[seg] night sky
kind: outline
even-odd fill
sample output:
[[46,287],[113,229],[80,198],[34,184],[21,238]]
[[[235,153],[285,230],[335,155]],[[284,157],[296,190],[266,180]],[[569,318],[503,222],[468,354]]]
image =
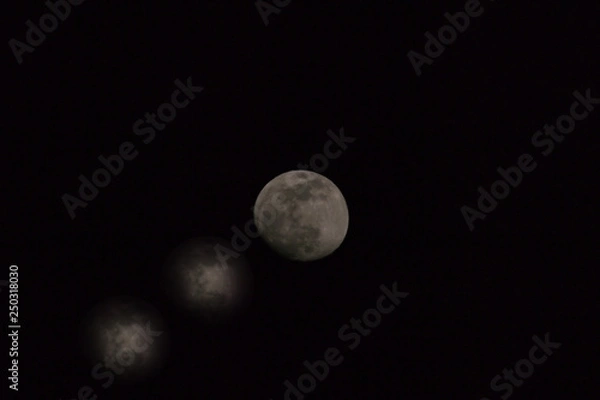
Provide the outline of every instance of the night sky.
[[[10,398],[72,400],[82,386],[91,386],[98,399],[284,399],[286,379],[296,386],[308,363],[324,359],[327,348],[337,348],[342,358],[304,399],[583,399],[597,392],[598,319],[598,131],[600,100],[578,104],[575,128],[545,156],[550,136],[533,137],[562,115],[573,115],[574,92],[600,99],[598,6],[592,2],[562,3],[481,0],[478,13],[437,58],[429,57],[418,75],[407,54],[412,51],[426,57],[426,31],[435,37],[449,15],[465,10],[465,1],[327,2],[292,1],[263,20],[253,1],[126,2],[88,0],[71,8],[70,14],[33,50],[15,57],[10,42],[13,38],[26,45],[27,20],[38,21],[49,10],[42,0],[11,3],[4,26],[6,110],[2,133],[1,280],[7,280],[11,263],[19,266],[19,392],[9,389],[6,355],[2,391]],[[261,189],[275,176],[307,164],[339,186],[348,204],[350,223],[345,241],[331,256],[309,263],[287,261],[258,238],[243,253],[254,275],[254,294],[247,310],[225,324],[211,325],[184,312],[164,294],[161,272],[166,259],[179,244],[194,237],[215,236],[228,240],[252,218],[252,206]],[[153,306],[163,318],[170,346],[159,372],[137,384],[118,379],[106,389],[89,374],[93,364],[85,357],[79,328],[94,306],[117,295],[132,296]],[[477,211],[480,187],[489,193],[501,169],[516,167],[522,154],[530,154],[529,166],[536,164],[484,218],[466,222],[463,205]],[[98,158],[116,155],[127,141],[122,170],[85,205],[69,213],[63,195],[79,197],[80,175],[89,178],[102,165]],[[338,332],[377,304],[383,286],[409,294],[353,347]],[[514,388],[493,390],[489,382],[529,355],[535,339],[546,336],[562,345]],[[172,121],[154,128],[140,120],[153,113],[186,83],[197,88],[175,97],[182,105]],[[324,153],[331,136],[347,138],[328,148],[339,152],[323,166],[309,162],[313,156]],[[8,288],[2,286],[3,332],[7,329]]]

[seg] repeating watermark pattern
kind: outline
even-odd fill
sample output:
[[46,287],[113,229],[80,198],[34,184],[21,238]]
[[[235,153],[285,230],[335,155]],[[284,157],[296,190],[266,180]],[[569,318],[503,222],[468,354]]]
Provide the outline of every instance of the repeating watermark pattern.
[[[501,178],[493,183],[489,191],[480,186],[478,188],[479,197],[477,203],[477,209],[464,205],[459,209],[470,231],[475,229],[474,222],[479,219],[483,219],[498,207],[499,201],[506,199],[513,189],[517,188],[521,183],[525,174],[532,172],[538,165],[531,154],[525,152],[517,160],[516,165],[506,168],[498,167],[497,171]],[[554,125],[545,124],[543,130],[538,130],[532,135],[531,142],[534,147],[540,149],[543,156],[548,156],[553,153],[556,144],[564,142],[566,136],[573,132],[577,121],[581,121],[588,117],[594,106],[600,104],[600,98],[591,97],[591,89],[587,88],[584,95],[577,90],[572,93],[575,100],[571,105],[569,114],[564,114],[558,117]]]
[[[338,338],[346,345],[349,350],[354,350],[360,345],[362,338],[371,334],[373,329],[379,326],[382,320],[382,315],[389,314],[394,311],[401,301],[410,294],[406,292],[399,292],[397,288],[397,282],[393,282],[391,290],[385,285],[380,285],[380,289],[382,293],[377,299],[375,307],[368,309],[363,313],[361,318],[351,318],[349,324],[345,324],[338,329]],[[338,347],[330,347],[325,350],[323,358],[311,363],[307,360],[303,361],[303,365],[308,372],[304,373],[298,377],[295,384],[289,380],[285,380],[282,385],[285,387],[284,400],[300,400],[304,399],[305,395],[312,393],[317,387],[317,381],[322,382],[326,379],[330,371],[330,367],[339,366],[344,361],[344,357]]]
[[18,391],[19,381],[19,335],[21,326],[19,320],[19,282],[18,265],[11,265],[9,268],[9,285],[7,281],[2,281],[4,286],[9,286],[9,297],[8,336],[10,341],[9,356],[11,361],[8,370],[9,374],[8,379],[11,383],[8,387],[12,390]]
[[25,24],[28,28],[25,34],[26,44],[14,38],[12,38],[7,42],[18,64],[22,64],[24,53],[33,53],[35,49],[45,42],[47,34],[54,32],[59,27],[59,21],[63,22],[68,18],[71,13],[71,6],[78,6],[85,2],[85,0],[57,0],[55,1],[49,0],[44,3],[51,13],[45,13],[40,17],[37,26],[31,19],[27,20]]
[[[108,357],[104,362],[98,362],[91,370],[90,374],[93,379],[98,381],[103,380],[107,380],[100,386],[105,390],[112,386],[115,380],[115,374],[122,375],[126,370],[130,366],[134,363],[136,356],[147,351],[156,338],[164,333],[161,331],[154,331],[151,327],[148,321],[145,326],[136,323],[123,330],[117,338],[116,346],[118,345],[119,349],[115,356]],[[95,400],[99,397],[91,386],[85,385],[79,388],[75,397],[66,400],[80,400],[82,399]]]
[[[457,39],[459,33],[464,33],[470,25],[471,18],[476,18],[481,16],[484,12],[484,8],[479,0],[467,0],[464,6],[464,11],[460,11],[453,14],[447,12],[443,15],[449,23],[438,29],[436,38],[431,32],[427,31],[424,35],[427,40],[424,46],[424,51],[425,55],[412,50],[408,52],[407,56],[418,77],[422,76],[422,67],[425,65],[432,65],[434,60],[441,56],[444,52],[447,46],[452,45]],[[494,2],[494,0],[489,1]]]
[[[91,175],[91,180],[81,173],[79,177],[80,185],[78,190],[79,198],[67,193],[63,194],[61,199],[71,219],[75,219],[77,208],[84,208],[99,195],[99,188],[106,188],[111,182],[112,178],[117,176],[123,171],[126,161],[130,161],[136,158],[139,153],[134,143],[126,141],[120,145],[117,153],[107,157],[100,155],[98,160],[104,168],[97,168]],[[145,112],[144,118],[137,119],[133,125],[133,133],[137,136],[143,136],[142,143],[149,144],[156,138],[156,131],[161,131],[165,129],[166,125],[174,120],[177,114],[177,110],[185,108],[196,98],[196,94],[203,91],[204,87],[193,86],[192,78],[188,77],[185,85],[179,78],[173,82],[177,88],[171,93],[170,102],[165,102],[158,107],[156,113]]]
[[[306,170],[311,170],[318,173],[324,172],[329,167],[329,160],[338,159],[348,147],[348,144],[353,143],[357,139],[352,137],[346,137],[344,134],[344,128],[342,127],[338,136],[331,129],[327,131],[327,135],[331,138],[323,145],[323,154],[319,153],[314,154],[309,160],[308,164],[304,163],[298,163],[296,168]],[[332,147],[334,144],[338,147],[337,151],[333,152]]]
[[[348,149],[348,144],[355,142],[357,138],[345,135],[344,127],[341,127],[337,135],[331,129],[326,132],[330,139],[323,146],[323,154],[319,153],[313,155],[309,160],[309,164],[301,163],[296,164],[298,168],[307,170],[311,168],[318,173],[324,172],[329,167],[329,160],[339,158],[344,150]],[[233,234],[230,242],[232,249],[229,249],[219,243],[214,247],[217,257],[222,265],[226,265],[227,260],[231,257],[237,258],[239,254],[245,252],[252,245],[252,240],[259,237],[258,231],[253,217],[244,224],[244,231],[235,225],[231,227]],[[281,198],[275,198],[270,202],[276,209],[282,200]],[[335,144],[338,147],[337,151],[333,152],[331,147]],[[270,218],[271,222],[275,220],[275,214]],[[253,211],[255,207],[249,207]]]
[[274,14],[279,15],[282,9],[289,5],[291,2],[291,0],[271,0],[271,2],[264,0],[259,0],[255,2],[255,6],[265,26],[269,26],[269,15]]
[[[502,375],[496,375],[490,382],[490,388],[495,392],[503,392],[500,396],[502,400],[506,400],[513,395],[514,387],[521,387],[526,379],[530,378],[533,375],[536,365],[539,366],[546,362],[549,356],[553,355],[553,351],[559,348],[563,345],[558,342],[552,342],[549,338],[549,333],[546,333],[543,340],[536,335],[533,336],[532,339],[536,345],[532,346],[528,353],[528,357],[520,360],[515,363],[514,369],[503,368]],[[491,400],[485,397],[480,400]],[[515,371],[518,376],[518,379],[515,375]]]

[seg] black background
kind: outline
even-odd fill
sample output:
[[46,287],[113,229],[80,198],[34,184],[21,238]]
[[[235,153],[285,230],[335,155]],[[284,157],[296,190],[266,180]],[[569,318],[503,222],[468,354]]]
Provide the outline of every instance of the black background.
[[[80,385],[94,386],[99,399],[283,399],[283,380],[295,380],[305,372],[302,361],[320,359],[328,346],[344,349],[344,361],[306,398],[333,399],[500,399],[490,388],[490,379],[527,355],[535,334],[564,344],[511,396],[515,399],[590,398],[597,388],[598,329],[597,240],[598,107],[546,158],[530,144],[533,133],[569,110],[575,89],[598,97],[599,7],[596,3],[484,1],[484,11],[418,78],[406,55],[411,50],[423,53],[425,31],[435,32],[446,22],[442,15],[463,10],[464,1],[293,2],[264,25],[252,1],[129,2],[86,0],[19,65],[6,45],[6,116],[2,132],[3,170],[2,244],[4,277],[10,264],[20,265],[20,389],[16,397],[31,399],[72,399]],[[347,239],[332,256],[312,263],[291,263],[276,255],[259,239],[245,252],[257,282],[250,310],[228,325],[213,328],[183,314],[162,294],[159,270],[170,251],[187,238],[209,235],[231,239],[231,225],[242,227],[251,217],[254,200],[267,181],[322,152],[327,130],[340,131],[356,139],[323,173],[343,191],[351,214]],[[117,381],[106,391],[90,378],[90,363],[80,354],[77,325],[96,304],[120,294],[138,297],[160,310],[174,342],[159,376],[138,385]],[[123,141],[135,142],[139,155],[71,221],[60,196],[77,193],[79,174],[89,175],[100,166],[97,156],[114,154]],[[462,205],[476,206],[478,185],[488,189],[499,176],[495,168],[513,166],[522,153],[532,153],[539,166],[471,232],[460,212]],[[132,123],[170,98],[174,80],[190,78],[205,89],[147,146],[132,131]],[[351,352],[337,337],[338,328],[375,305],[381,284],[392,285],[411,295]],[[47,10],[42,1],[10,3],[3,38],[24,40],[27,19],[37,20]]]

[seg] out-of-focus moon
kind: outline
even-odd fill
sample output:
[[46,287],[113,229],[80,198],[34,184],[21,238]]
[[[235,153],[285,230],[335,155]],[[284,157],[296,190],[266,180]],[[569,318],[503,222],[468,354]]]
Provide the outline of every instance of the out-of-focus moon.
[[138,381],[154,375],[162,364],[168,345],[168,339],[162,319],[157,311],[150,305],[138,299],[124,296],[120,296],[108,300],[97,306],[88,314],[82,326],[84,349],[95,368],[99,368],[95,373],[99,375],[108,376],[109,370],[115,380],[129,380]]
[[349,216],[346,202],[340,190],[332,181],[317,173],[309,171],[290,171],[276,177],[267,184],[258,195],[254,208],[254,219],[259,233],[269,246],[279,254],[291,260],[304,261],[311,261],[323,258],[334,252],[342,243],[348,230]]
[[166,290],[175,301],[193,314],[203,317],[207,322],[215,322],[229,318],[235,313],[242,310],[249,302],[253,286],[252,274],[243,256],[231,250],[229,242],[219,238],[211,237],[200,237],[189,240],[178,247],[173,251],[166,263],[165,270],[165,278]]

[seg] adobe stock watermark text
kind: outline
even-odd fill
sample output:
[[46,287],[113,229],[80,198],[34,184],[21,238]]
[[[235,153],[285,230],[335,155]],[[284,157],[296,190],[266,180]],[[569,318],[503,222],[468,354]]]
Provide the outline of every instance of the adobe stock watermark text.
[[[538,165],[531,154],[525,153],[517,158],[516,165],[505,168],[501,167],[496,168],[500,178],[491,184],[489,191],[482,186],[478,187],[479,196],[476,209],[466,205],[461,206],[460,211],[471,233],[475,228],[474,221],[478,220],[484,220],[490,213],[496,209],[500,201],[506,199],[513,189],[517,188],[523,180],[525,175],[533,171]],[[540,150],[542,155],[546,157],[552,154],[557,144],[562,143],[570,133],[575,130],[576,122],[580,122],[587,118],[596,106],[600,104],[600,98],[593,98],[589,87],[583,93],[575,90],[572,94],[575,100],[570,106],[569,113],[561,115],[557,118],[554,125],[545,124],[543,128],[535,132],[531,138],[531,142],[534,147]]]
[[[390,314],[400,305],[401,299],[405,299],[410,293],[398,291],[397,282],[393,282],[391,289],[385,285],[380,285],[381,294],[376,301],[375,307],[367,309],[359,318],[351,318],[349,323],[342,325],[338,331],[338,339],[342,341],[349,350],[354,350],[360,345],[362,338],[370,335],[374,329],[381,324],[383,315]],[[285,389],[283,397],[286,400],[302,400],[316,389],[317,382],[322,382],[328,377],[331,367],[341,365],[344,360],[342,353],[338,347],[328,347],[323,354],[323,359],[319,359],[311,363],[307,359],[302,364],[307,371],[299,376],[293,384],[289,379],[282,382]]]
[[10,358],[10,366],[8,370],[9,375],[8,380],[12,383],[8,385],[11,390],[19,391],[19,335],[21,326],[19,320],[19,280],[18,265],[9,265],[9,282],[3,281],[1,283],[8,283],[9,290],[8,325],[9,349],[8,354]]
[[37,25],[30,19],[25,22],[27,29],[25,33],[25,43],[13,38],[7,42],[16,60],[19,65],[23,63],[23,55],[26,53],[33,53],[35,49],[45,42],[47,34],[54,32],[58,27],[60,23],[65,21],[71,14],[72,10],[72,6],[77,6],[83,4],[85,0],[49,0],[44,3],[50,12],[43,14],[38,20]]
[[[548,357],[553,355],[555,350],[563,345],[558,342],[552,342],[549,337],[549,333],[546,333],[543,340],[535,334],[532,339],[535,345],[530,348],[527,357],[520,360],[515,363],[514,368],[504,368],[501,375],[496,375],[490,382],[490,388],[495,392],[503,392],[500,396],[501,400],[506,400],[513,395],[514,388],[522,387],[524,381],[532,376],[535,370],[535,366],[540,366],[548,360]],[[485,397],[480,400],[492,400]]]
[[279,15],[282,9],[288,6],[291,2],[291,0],[273,0],[269,1],[265,0],[258,0],[255,2],[255,6],[265,26],[269,26],[269,15],[274,14]]
[[[90,372],[91,377],[96,381],[105,380],[100,386],[105,390],[112,386],[115,381],[115,374],[122,375],[135,361],[137,355],[147,351],[157,338],[165,332],[153,330],[148,321],[145,326],[136,323],[131,326],[132,335],[128,331],[128,337],[126,338],[121,335],[118,339],[118,345],[126,341],[128,345],[123,346],[116,355],[94,365]],[[95,400],[99,397],[94,388],[88,385],[80,386],[74,397],[70,397],[65,400]]]
[[[78,177],[80,184],[78,191],[79,198],[68,193],[63,194],[61,199],[72,221],[76,216],[75,211],[79,208],[84,208],[99,195],[99,188],[105,188],[110,184],[113,176],[117,176],[123,171],[126,161],[130,161],[136,158],[139,153],[134,143],[127,141],[120,144],[117,153],[107,157],[100,155],[97,160],[103,167],[98,168],[91,173],[91,180],[82,174]],[[177,88],[171,93],[170,100],[158,106],[156,113],[145,112],[144,118],[137,119],[133,125],[133,133],[137,136],[141,136],[143,144],[149,144],[155,139],[157,131],[165,130],[166,125],[175,119],[178,111],[188,106],[204,88],[193,85],[192,78],[188,76],[186,84],[178,79],[173,82]]]
[[[411,50],[406,54],[418,77],[422,76],[422,67],[425,65],[431,66],[434,60],[440,57],[445,51],[447,47],[452,45],[457,39],[460,33],[464,33],[469,28],[472,19],[479,17],[484,13],[485,9],[479,0],[467,0],[464,5],[463,10],[454,13],[444,12],[444,18],[448,23],[439,28],[436,36],[427,30],[424,35],[426,39],[423,50],[425,55],[413,50]],[[496,0],[487,0],[493,3]]]

